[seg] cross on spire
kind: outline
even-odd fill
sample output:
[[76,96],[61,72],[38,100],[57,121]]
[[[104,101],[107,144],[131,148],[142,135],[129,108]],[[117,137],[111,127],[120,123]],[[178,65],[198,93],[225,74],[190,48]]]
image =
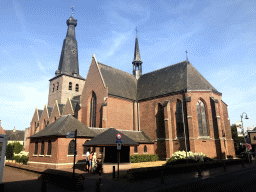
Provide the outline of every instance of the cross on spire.
[[71,6],[72,12],[72,18],[73,16],[74,7],[73,9],[74,6]]
[[186,49],[185,53],[186,51],[186,60],[188,60],[187,53],[188,53]]

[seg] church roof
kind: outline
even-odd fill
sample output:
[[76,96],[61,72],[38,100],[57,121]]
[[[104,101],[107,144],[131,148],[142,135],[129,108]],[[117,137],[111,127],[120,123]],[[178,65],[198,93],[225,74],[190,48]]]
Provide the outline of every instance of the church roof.
[[179,63],[178,63],[143,75],[138,79],[138,100],[142,100],[164,95],[172,93],[182,92],[185,90],[209,90],[214,92],[218,92],[195,68],[189,61],[184,61]]
[[139,46],[137,35],[135,41],[135,45],[134,58],[133,63],[142,63],[140,55]]
[[74,96],[72,99],[72,100],[76,100],[80,102],[80,99],[81,95],[76,95],[78,96]]
[[133,75],[123,71],[109,66],[98,62],[101,73],[105,83],[108,88],[108,93],[111,95],[125,98],[127,99],[136,100],[137,82],[137,81]]
[[119,132],[122,136],[122,144],[125,145],[139,145],[138,143],[131,139],[127,136],[125,134],[121,134],[120,130],[117,130],[113,128],[109,128],[102,133],[98,135],[91,140],[90,141],[86,141],[83,145],[88,146],[95,146],[112,145],[116,145],[116,136]]
[[54,122],[49,125],[39,132],[31,136],[31,138],[45,137],[48,136],[66,136],[67,131],[68,132],[75,131],[77,128],[77,136],[90,137],[94,137],[95,135],[95,133],[82,123],[71,115],[70,114],[68,115],[64,115],[58,119]]
[[12,130],[5,130],[6,136],[7,134],[7,139],[11,141],[22,141],[24,140],[24,136],[25,132],[24,130],[14,130],[16,131]]
[[[125,135],[131,139],[138,143],[153,143],[153,141],[142,131],[123,130],[119,130],[117,129],[118,133],[119,131],[120,133]],[[108,128],[92,128],[90,127],[88,128],[95,132],[96,135],[99,135],[104,132],[108,130]]]

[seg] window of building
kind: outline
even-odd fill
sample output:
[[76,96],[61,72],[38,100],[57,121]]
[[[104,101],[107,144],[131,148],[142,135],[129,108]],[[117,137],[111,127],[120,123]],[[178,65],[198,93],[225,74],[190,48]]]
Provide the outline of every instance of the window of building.
[[57,86],[56,88],[58,91],[59,87],[59,82],[57,82]]
[[256,140],[256,136],[254,136],[254,140]]
[[184,135],[183,119],[182,114],[182,104],[180,100],[178,100],[176,104],[176,114],[175,112],[176,118],[176,125],[177,137],[183,137]]
[[56,121],[56,117],[54,117],[54,121]]
[[41,146],[41,151],[40,155],[44,155],[44,141],[42,141]]
[[79,84],[76,84],[76,92],[80,91],[79,90]]
[[87,152],[89,148],[88,146],[83,146],[83,154],[84,156]]
[[72,82],[69,82],[69,90],[72,90]]
[[134,146],[134,153],[138,153],[138,149],[137,146]]
[[50,139],[48,142],[48,146],[47,155],[51,155],[52,144]]
[[46,120],[44,118],[44,129],[47,125]]
[[159,102],[158,106],[158,110],[156,115],[157,131],[157,138],[165,138],[165,130],[164,115],[164,108]]
[[68,155],[74,155],[75,145],[75,140],[71,140],[68,147]]
[[36,140],[35,145],[35,149],[34,154],[37,155],[38,153],[38,142]]
[[53,84],[52,92],[54,92],[55,86],[55,84]]
[[202,136],[208,136],[207,125],[206,116],[204,103],[200,100],[199,100],[196,105],[197,107],[197,113],[198,121],[199,135]]
[[90,107],[90,127],[96,127],[96,110],[97,100],[96,95],[93,91],[92,95]]
[[144,153],[147,153],[147,147],[148,146],[144,145]]

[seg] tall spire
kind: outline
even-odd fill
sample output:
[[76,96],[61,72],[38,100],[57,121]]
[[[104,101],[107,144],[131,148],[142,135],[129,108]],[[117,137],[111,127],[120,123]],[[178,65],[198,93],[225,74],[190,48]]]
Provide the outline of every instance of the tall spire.
[[137,35],[137,26],[136,29],[136,36],[135,43],[134,58],[132,63],[133,65],[133,75],[137,78],[135,79],[139,79],[139,78],[142,74],[142,64],[143,62],[141,60],[139,48],[138,38]]
[[78,77],[82,78],[79,76],[79,72],[78,55],[77,42],[75,36],[75,28],[77,25],[77,19],[76,21],[73,17],[73,8],[72,11],[72,15],[66,22],[68,26],[66,37],[64,40],[61,53],[58,70],[56,70],[55,75],[57,76],[61,74],[65,74],[71,76]]

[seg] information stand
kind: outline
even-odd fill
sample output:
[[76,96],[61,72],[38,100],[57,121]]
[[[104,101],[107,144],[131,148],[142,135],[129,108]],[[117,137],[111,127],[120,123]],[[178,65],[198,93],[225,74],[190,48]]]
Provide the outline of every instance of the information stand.
[[7,135],[4,135],[0,134],[0,189],[3,189],[3,185],[2,181],[3,175],[3,170],[5,162],[6,147],[7,143]]

